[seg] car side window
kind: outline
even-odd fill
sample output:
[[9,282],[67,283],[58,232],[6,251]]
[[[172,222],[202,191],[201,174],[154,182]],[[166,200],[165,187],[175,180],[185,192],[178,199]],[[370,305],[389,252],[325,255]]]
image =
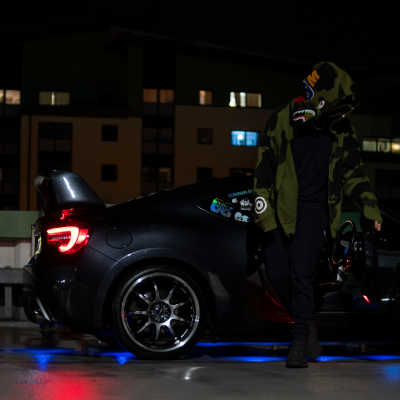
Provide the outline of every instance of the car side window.
[[235,192],[219,194],[216,196],[203,200],[199,203],[199,207],[204,210],[212,213],[216,216],[228,220],[240,222],[249,222],[253,221],[252,213],[254,209],[253,198],[253,193],[252,189],[244,188],[243,189]]

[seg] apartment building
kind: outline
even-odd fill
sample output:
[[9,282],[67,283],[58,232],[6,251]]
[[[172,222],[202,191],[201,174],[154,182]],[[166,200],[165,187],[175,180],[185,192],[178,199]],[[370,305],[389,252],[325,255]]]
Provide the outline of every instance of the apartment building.
[[[116,203],[147,194],[212,178],[254,173],[260,134],[274,109],[302,93],[303,72],[289,74],[270,67],[268,59],[206,44],[184,41],[126,29],[111,28],[107,31],[92,32],[24,41],[20,88],[0,89],[1,123],[6,126],[11,117],[8,106],[15,105],[13,130],[1,138],[1,208],[6,209],[37,210],[39,206],[33,180],[38,173],[50,169],[64,169],[79,173],[92,187],[105,203]],[[400,198],[400,145],[398,123],[393,113],[369,107],[370,99],[350,118],[362,144],[365,169],[380,199],[389,204]],[[371,96],[382,88],[382,80],[371,78],[360,81],[361,88]],[[387,77],[383,85],[390,86],[395,77]]]

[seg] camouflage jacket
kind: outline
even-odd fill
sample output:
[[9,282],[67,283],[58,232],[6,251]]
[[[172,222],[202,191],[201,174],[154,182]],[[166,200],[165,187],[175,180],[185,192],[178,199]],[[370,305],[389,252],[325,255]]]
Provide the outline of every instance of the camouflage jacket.
[[364,173],[359,143],[354,129],[346,115],[350,113],[358,104],[360,99],[348,74],[331,63],[324,62],[314,66],[313,71],[303,82],[306,92],[306,99],[302,96],[275,110],[268,122],[260,141],[254,181],[255,213],[255,222],[265,232],[277,228],[277,218],[287,236],[294,234],[296,225],[298,185],[294,162],[291,150],[290,141],[297,135],[296,128],[300,123],[305,123],[338,102],[326,115],[334,139],[329,164],[328,191],[328,201],[331,235],[335,238],[340,218],[343,193],[364,212],[365,218],[382,222],[376,198],[369,187],[369,180]]

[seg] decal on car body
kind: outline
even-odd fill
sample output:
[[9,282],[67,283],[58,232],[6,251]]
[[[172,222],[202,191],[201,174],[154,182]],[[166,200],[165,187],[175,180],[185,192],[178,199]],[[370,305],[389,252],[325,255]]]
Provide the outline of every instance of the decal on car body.
[[240,200],[240,209],[243,211],[250,211],[252,209],[253,203],[250,203],[250,200],[247,198]]
[[221,200],[217,198],[215,198],[212,202],[210,209],[212,212],[219,213],[223,216],[227,218],[231,216],[233,209],[234,211],[234,207],[233,205],[229,203],[225,203]]
[[238,221],[246,222],[250,222],[250,220],[249,216],[243,214],[239,212],[238,211],[235,215],[235,220]]

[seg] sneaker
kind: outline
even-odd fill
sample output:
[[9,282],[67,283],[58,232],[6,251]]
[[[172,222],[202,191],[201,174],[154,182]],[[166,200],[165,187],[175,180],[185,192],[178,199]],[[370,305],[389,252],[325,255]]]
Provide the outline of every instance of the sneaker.
[[305,354],[305,349],[303,343],[299,341],[295,341],[292,345],[287,359],[285,367],[290,368],[307,368],[308,366],[307,359],[306,361]]
[[310,327],[309,334],[307,338],[307,341],[305,349],[305,353],[308,358],[309,361],[314,361],[321,355],[322,351],[322,346],[318,341],[317,333],[317,329],[315,325],[311,322]]

